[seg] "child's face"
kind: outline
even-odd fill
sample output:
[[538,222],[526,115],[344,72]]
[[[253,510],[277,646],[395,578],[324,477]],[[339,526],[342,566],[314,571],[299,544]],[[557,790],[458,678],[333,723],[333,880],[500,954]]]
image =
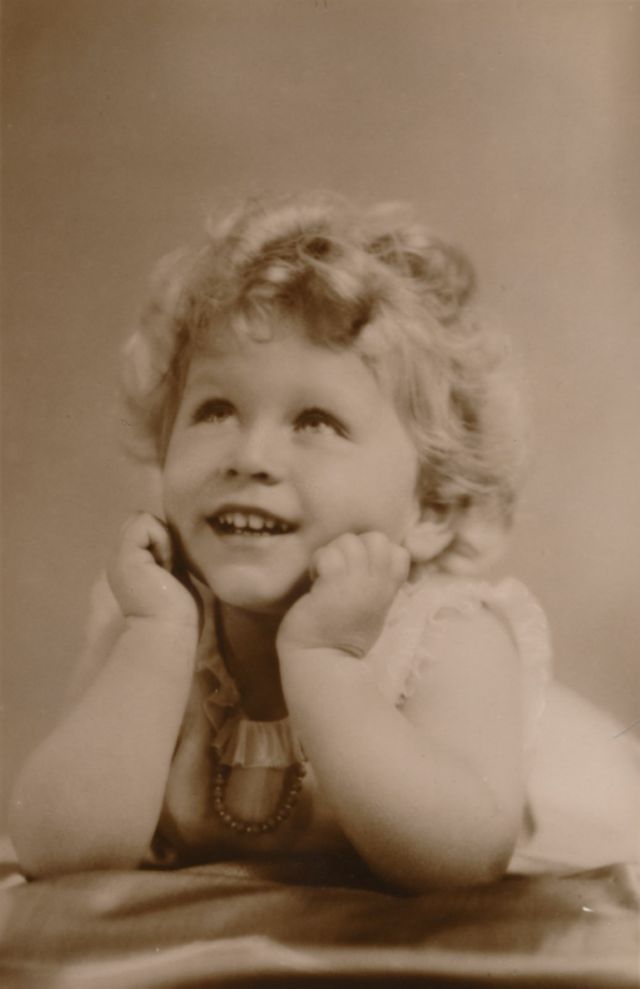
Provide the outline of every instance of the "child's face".
[[418,459],[415,448],[393,404],[356,353],[317,346],[292,331],[282,330],[267,342],[236,339],[229,334],[225,344],[200,351],[193,357],[167,451],[163,482],[165,513],[179,534],[188,565],[223,602],[256,612],[283,613],[307,586],[312,553],[345,532],[380,531],[400,543],[420,514],[417,496]]

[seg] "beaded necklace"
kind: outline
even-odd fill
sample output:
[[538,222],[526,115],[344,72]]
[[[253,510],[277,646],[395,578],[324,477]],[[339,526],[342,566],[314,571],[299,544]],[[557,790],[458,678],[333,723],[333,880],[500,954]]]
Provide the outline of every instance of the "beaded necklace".
[[[219,763],[214,774],[213,789],[213,808],[216,815],[228,828],[237,833],[254,835],[273,831],[289,818],[298,801],[302,788],[302,781],[306,773],[306,766],[300,762],[296,762],[287,768],[280,797],[273,813],[266,819],[249,821],[237,818],[228,811],[225,802],[226,787],[234,766]],[[219,652],[228,672],[230,647],[225,634],[218,602],[217,599],[214,604],[214,620]]]
[[296,763],[288,768],[281,795],[275,810],[269,817],[261,821],[246,821],[233,816],[227,809],[225,803],[226,786],[233,767],[222,765],[218,766],[214,776],[213,807],[216,814],[226,826],[237,833],[250,834],[266,833],[277,829],[291,814],[299,798],[302,787],[302,780],[307,771],[303,763]]

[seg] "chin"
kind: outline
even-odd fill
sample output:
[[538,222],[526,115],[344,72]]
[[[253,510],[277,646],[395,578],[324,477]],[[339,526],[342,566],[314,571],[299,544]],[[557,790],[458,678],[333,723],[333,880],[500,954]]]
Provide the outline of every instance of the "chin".
[[263,575],[235,574],[216,574],[208,583],[217,599],[227,605],[247,611],[272,615],[283,615],[306,589],[308,582],[305,577],[286,583]]

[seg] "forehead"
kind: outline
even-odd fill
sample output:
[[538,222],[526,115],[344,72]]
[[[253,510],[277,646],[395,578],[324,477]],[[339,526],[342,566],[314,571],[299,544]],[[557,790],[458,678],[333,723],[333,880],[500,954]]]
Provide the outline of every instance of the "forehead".
[[204,387],[213,380],[225,383],[251,384],[254,389],[295,387],[299,389],[321,387],[333,391],[353,392],[380,401],[380,385],[370,366],[354,347],[331,346],[310,340],[292,321],[280,320],[261,327],[252,324],[248,333],[241,327],[225,327],[222,331],[206,335],[200,341],[192,356],[186,378],[186,389]]

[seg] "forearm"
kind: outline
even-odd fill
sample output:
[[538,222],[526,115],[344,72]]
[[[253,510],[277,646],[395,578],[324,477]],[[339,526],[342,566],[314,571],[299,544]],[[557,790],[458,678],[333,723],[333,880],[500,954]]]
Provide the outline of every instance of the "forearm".
[[197,630],[141,619],[129,622],[99,676],[71,713],[34,753],[19,777],[13,796],[10,826],[22,865],[33,875],[81,868],[135,865],[148,847],[159,817],[170,764],[187,699],[197,641]]
[[331,649],[282,657],[283,684],[289,710],[309,758],[347,836],[375,872],[395,885],[416,890],[437,884],[462,884],[491,881],[505,869],[518,827],[512,811],[501,807],[498,799],[474,767],[451,751],[445,752],[419,737],[407,719],[381,695],[364,663]]

